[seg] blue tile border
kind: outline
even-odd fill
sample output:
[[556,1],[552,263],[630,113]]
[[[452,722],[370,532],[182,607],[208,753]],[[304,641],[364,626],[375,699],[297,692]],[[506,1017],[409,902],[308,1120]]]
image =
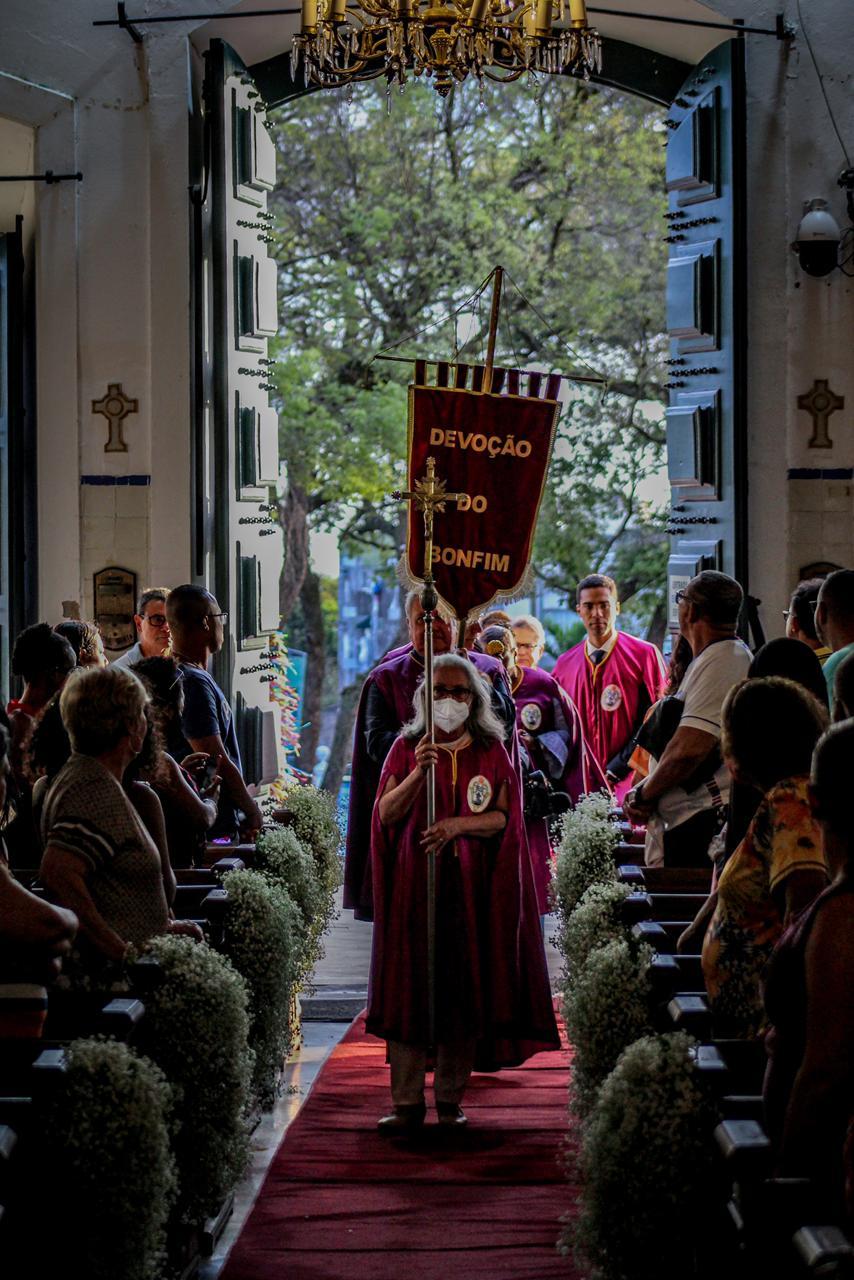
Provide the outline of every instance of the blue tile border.
[[81,485],[104,486],[150,486],[152,476],[143,474],[137,475],[81,475]]
[[788,479],[793,480],[810,479],[833,480],[847,480],[854,479],[854,468],[819,468],[797,467],[788,469]]

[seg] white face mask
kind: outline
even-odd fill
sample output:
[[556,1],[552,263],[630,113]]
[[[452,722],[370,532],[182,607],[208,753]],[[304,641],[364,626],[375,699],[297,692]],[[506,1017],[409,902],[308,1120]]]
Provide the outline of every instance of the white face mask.
[[446,697],[435,701],[434,706],[434,717],[437,727],[447,733],[453,733],[460,729],[467,719],[469,714],[469,703]]

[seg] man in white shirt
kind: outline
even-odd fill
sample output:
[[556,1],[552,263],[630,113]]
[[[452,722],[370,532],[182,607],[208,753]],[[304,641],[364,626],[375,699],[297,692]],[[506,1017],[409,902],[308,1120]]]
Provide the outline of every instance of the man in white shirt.
[[743,597],[742,589],[732,577],[716,571],[705,571],[693,578],[677,596],[680,630],[691,646],[693,659],[675,696],[684,704],[678,727],[649,776],[625,798],[624,809],[630,820],[641,825],[657,814],[664,824],[664,866],[708,866],[708,847],[724,820],[731,779],[719,751],[722,705],[731,687],[747,677],[752,653],[736,635],[736,625]]
[[163,656],[169,644],[170,634],[165,611],[165,602],[169,591],[164,588],[148,588],[141,594],[134,620],[138,638],[136,643],[111,663],[115,667],[127,669],[145,658]]

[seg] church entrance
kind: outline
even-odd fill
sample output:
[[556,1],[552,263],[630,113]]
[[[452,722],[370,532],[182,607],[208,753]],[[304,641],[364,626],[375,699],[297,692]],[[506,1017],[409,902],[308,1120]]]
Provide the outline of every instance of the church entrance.
[[[289,57],[284,55],[247,67],[227,44],[214,39],[207,57],[205,89],[209,191],[197,208],[196,276],[206,306],[198,308],[198,394],[195,462],[199,571],[203,571],[206,540],[204,511],[210,511],[214,530],[209,554],[218,598],[227,599],[239,626],[232,680],[248,750],[262,764],[271,728],[264,725],[264,662],[256,660],[279,613],[287,621],[300,593],[287,580],[306,552],[307,529],[289,525],[288,499],[274,512],[265,505],[269,485],[275,482],[277,417],[270,400],[284,405],[284,432],[296,384],[280,388],[273,370],[277,316],[275,257],[290,252],[275,236],[274,202],[288,203],[288,190],[276,194],[275,113],[307,93],[292,77]],[[695,67],[647,50],[606,40],[602,83],[662,109],[662,115],[649,114],[645,127],[658,129],[657,147],[667,145],[659,224],[638,230],[662,249],[659,275],[649,284],[651,327],[648,364],[660,366],[626,417],[633,428],[637,402],[658,398],[660,440],[665,439],[671,498],[659,490],[659,503],[666,508],[670,551],[648,572],[650,542],[646,532],[626,548],[626,559],[661,585],[660,632],[675,625],[675,593],[694,572],[714,566],[745,579],[743,372],[744,241],[740,170],[743,165],[743,47],[737,39],[714,50]],[[591,512],[572,489],[548,514],[554,550],[587,520],[610,534],[621,511],[618,480],[601,509]],[[371,574],[354,585],[351,606],[362,631],[347,640],[354,652],[375,629],[382,574]],[[590,216],[608,217],[608,181],[620,200],[619,158],[601,153],[602,203]],[[576,371],[630,381],[602,341],[594,364]],[[598,391],[578,399],[588,441],[603,417]],[[294,180],[311,158],[309,144],[294,153]],[[552,368],[575,362],[566,349],[547,353]],[[601,247],[598,273],[604,278],[616,254]],[[491,86],[491,99],[509,101],[516,86]],[[590,563],[600,569],[603,540],[591,543]],[[368,388],[382,364],[355,377]],[[656,439],[641,405],[640,428]],[[627,430],[622,440],[643,446],[642,437]],[[667,301],[656,324],[655,294]],[[572,92],[576,85],[556,83],[547,90]],[[305,387],[320,394],[309,370]],[[527,327],[546,331],[529,313]],[[341,114],[361,112],[358,99]],[[633,447],[628,451],[632,464],[643,454]],[[469,126],[483,127],[475,109]],[[571,457],[555,461],[571,472]],[[339,664],[351,660],[339,647]],[[577,284],[567,271],[566,289]],[[623,431],[618,413],[614,433]]]

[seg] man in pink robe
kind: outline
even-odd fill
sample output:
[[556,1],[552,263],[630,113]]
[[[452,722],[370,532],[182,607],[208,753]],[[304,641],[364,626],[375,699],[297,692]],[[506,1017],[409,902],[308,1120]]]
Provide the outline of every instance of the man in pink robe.
[[586,638],[559,658],[552,674],[576,705],[580,713],[587,743],[612,787],[617,801],[621,803],[631,784],[629,765],[633,740],[647,710],[660,696],[667,674],[663,658],[656,646],[616,630],[616,618],[620,609],[615,582],[609,577],[599,574],[586,576],[577,586],[577,609],[587,633]]

